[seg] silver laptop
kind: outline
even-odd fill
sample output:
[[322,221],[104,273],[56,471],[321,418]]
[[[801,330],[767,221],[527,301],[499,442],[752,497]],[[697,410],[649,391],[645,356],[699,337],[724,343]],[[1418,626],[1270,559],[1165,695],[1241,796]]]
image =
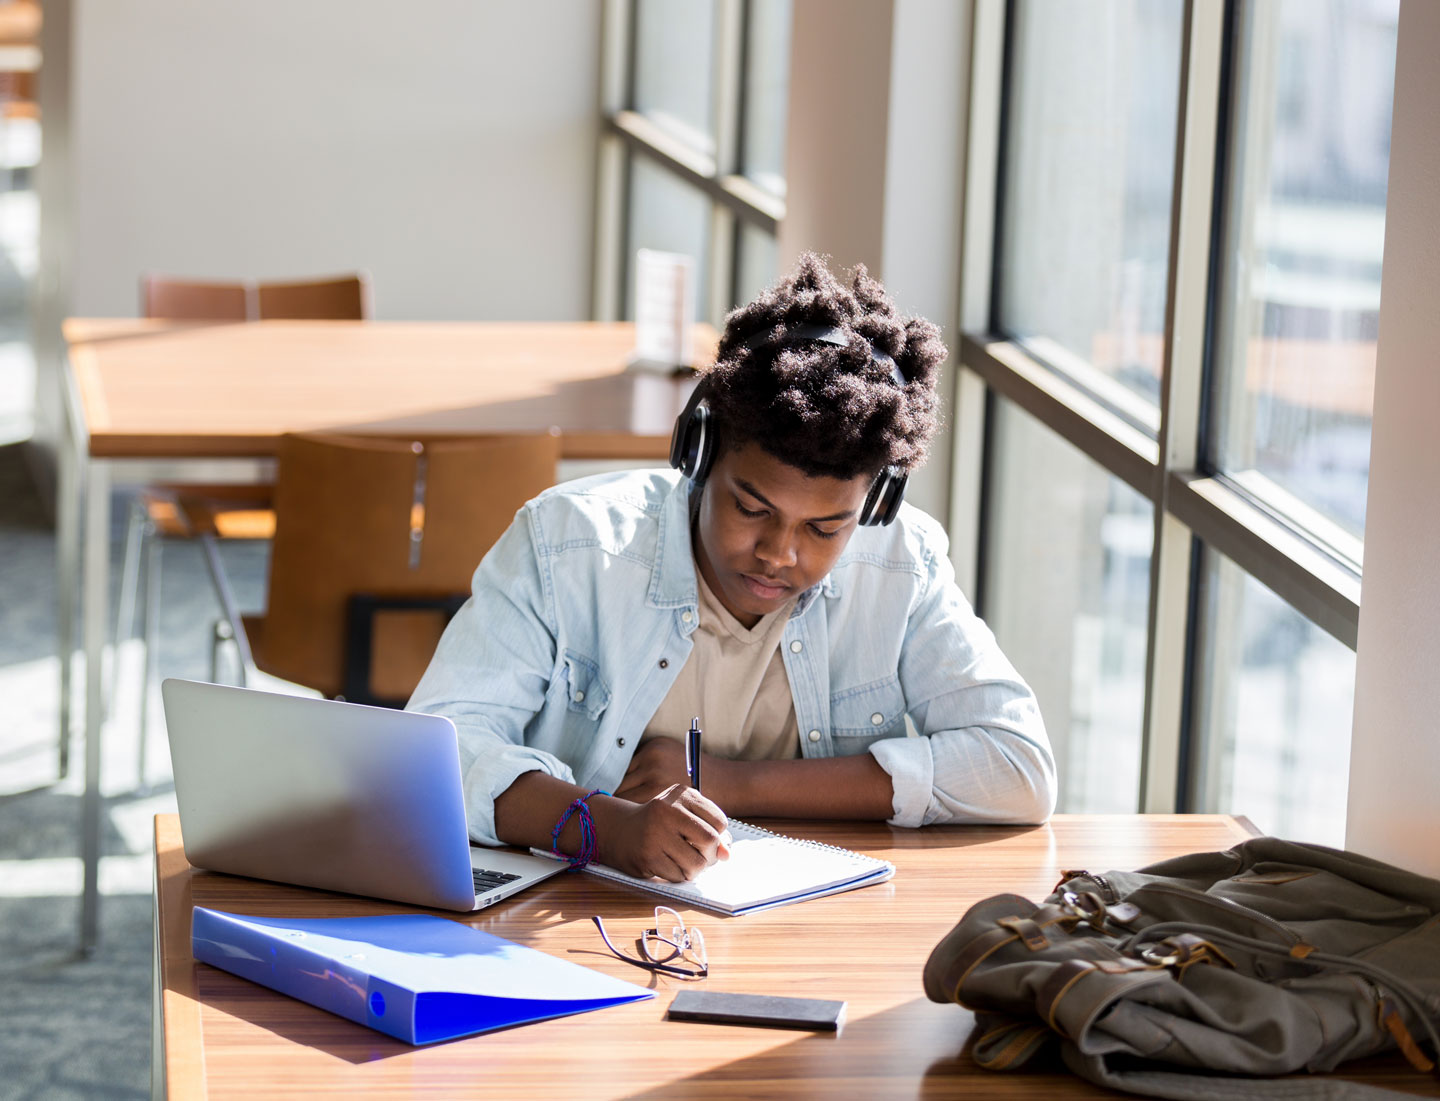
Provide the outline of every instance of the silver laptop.
[[566,868],[565,863],[522,852],[471,846],[468,839],[455,726],[445,717],[168,678],[162,688],[185,853],[191,865],[216,871],[460,911],[486,907]]

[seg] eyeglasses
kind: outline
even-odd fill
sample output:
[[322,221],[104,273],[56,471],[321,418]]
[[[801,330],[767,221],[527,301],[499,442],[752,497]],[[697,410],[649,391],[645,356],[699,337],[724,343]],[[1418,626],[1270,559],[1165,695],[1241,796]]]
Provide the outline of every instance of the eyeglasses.
[[612,944],[599,915],[592,918],[607,948],[619,959],[648,970],[686,978],[704,978],[708,976],[708,964],[703,936],[698,928],[686,926],[679,914],[669,907],[659,906],[655,908],[655,927],[646,929],[638,941],[643,959],[622,952]]

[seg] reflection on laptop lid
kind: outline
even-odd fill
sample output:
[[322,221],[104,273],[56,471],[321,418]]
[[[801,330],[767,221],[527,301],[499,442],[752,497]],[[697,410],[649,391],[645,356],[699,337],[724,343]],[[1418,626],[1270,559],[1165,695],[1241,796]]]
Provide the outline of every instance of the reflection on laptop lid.
[[530,854],[469,846],[456,731],[448,717],[167,678],[162,689],[185,852],[190,864],[216,871],[460,911],[479,909],[564,869],[566,864]]

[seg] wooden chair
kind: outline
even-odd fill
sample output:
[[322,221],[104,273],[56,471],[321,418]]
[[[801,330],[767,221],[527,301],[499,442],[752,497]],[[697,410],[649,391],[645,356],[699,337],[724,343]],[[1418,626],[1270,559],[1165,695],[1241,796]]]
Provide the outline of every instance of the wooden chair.
[[225,609],[242,659],[242,683],[246,666],[354,702],[403,707],[431,658],[445,624],[467,597],[476,565],[526,501],[554,482],[559,452],[559,433],[537,435],[405,439],[304,434],[287,435],[280,443],[275,500],[276,522],[264,614],[240,617],[233,607]]
[[[142,574],[144,578],[144,603],[139,605],[139,632],[144,641],[143,687],[141,696],[139,754],[140,787],[145,787],[146,740],[144,734],[148,722],[149,686],[155,678],[160,556],[158,539],[209,540],[219,538],[268,538],[273,530],[270,485],[204,485],[163,483],[147,486],[138,493],[130,509],[116,633],[117,643],[134,627]],[[258,283],[254,281],[209,282],[148,275],[141,278],[141,308],[145,318],[215,322],[241,322],[269,319],[365,320],[369,314],[369,281],[363,272],[311,281]],[[228,599],[216,549],[205,544],[206,563],[222,605]]]
[[360,273],[326,279],[291,282],[207,282],[148,275],[141,280],[142,315],[149,318],[207,321],[245,321],[279,319],[362,320],[369,316],[369,279]]
[[141,283],[141,314],[148,318],[207,321],[248,321],[258,318],[254,287],[240,282],[224,283],[181,280],[160,276],[143,276]]
[[346,276],[328,280],[285,283],[260,283],[255,293],[259,319],[302,319],[365,320],[369,315],[368,286],[363,276]]

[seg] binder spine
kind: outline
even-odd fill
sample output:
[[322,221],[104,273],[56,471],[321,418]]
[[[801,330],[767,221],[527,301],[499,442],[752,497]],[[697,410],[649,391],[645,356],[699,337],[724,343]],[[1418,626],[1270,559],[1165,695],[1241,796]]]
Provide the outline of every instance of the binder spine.
[[413,1044],[414,993],[374,979],[356,959],[336,959],[332,954],[307,948],[304,933],[297,930],[262,931],[253,926],[229,920],[226,914],[197,907],[192,918],[192,951],[195,959]]

